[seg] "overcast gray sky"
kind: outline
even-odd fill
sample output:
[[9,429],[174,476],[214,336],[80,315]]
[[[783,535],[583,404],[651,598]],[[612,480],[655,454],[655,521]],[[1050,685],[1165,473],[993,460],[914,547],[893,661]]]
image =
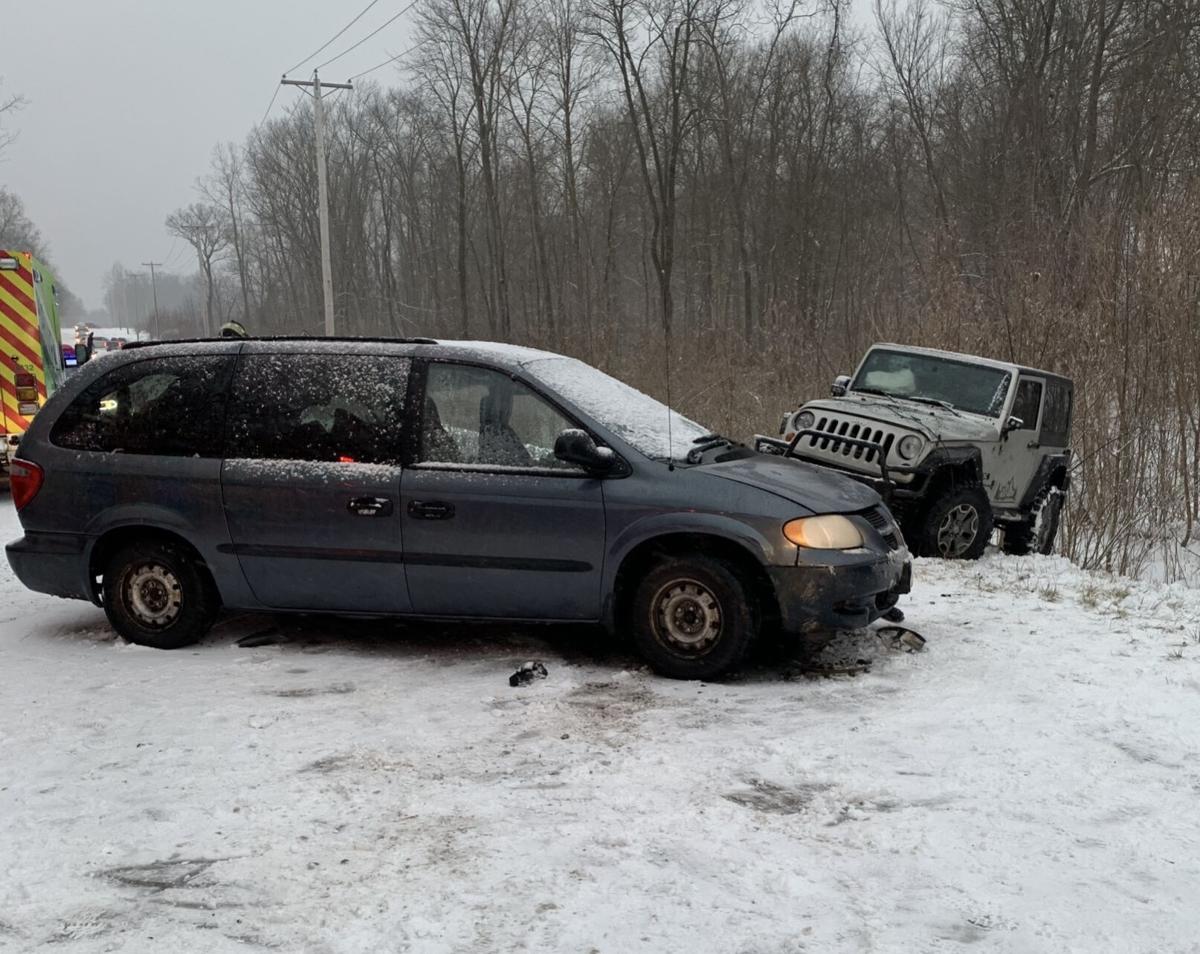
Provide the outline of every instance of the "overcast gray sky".
[[[171,210],[194,200],[193,181],[205,171],[215,143],[242,139],[264,113],[281,73],[324,43],[366,5],[367,1],[289,0],[37,0],[13,16],[16,0],[0,0],[0,71],[4,92],[25,94],[30,104],[11,120],[20,137],[0,161],[0,182],[23,198],[29,215],[42,231],[62,278],[91,308],[101,304],[102,277],[116,260],[133,270],[144,261],[169,261],[168,270],[193,271],[186,247],[168,237],[162,222]],[[408,47],[412,17],[408,14],[322,72],[323,78],[338,82]],[[408,0],[382,0],[319,58],[327,60],[406,7]],[[272,113],[277,113],[304,93],[290,88],[281,90]],[[373,75],[389,79],[387,69]]]
[[[322,45],[364,8],[369,0],[203,0],[37,0],[13,17],[16,0],[0,0],[0,70],[4,92],[25,94],[30,104],[12,119],[20,138],[0,159],[0,182],[23,198],[29,215],[42,231],[62,279],[92,308],[101,305],[102,278],[115,261],[135,270],[145,261],[163,261],[168,271],[193,271],[187,246],[168,237],[162,222],[170,211],[195,199],[193,186],[218,142],[241,141],[265,112],[281,73]],[[321,73],[326,80],[338,81],[377,64],[411,45],[411,12]],[[381,0],[313,63],[334,57],[402,10],[409,0]],[[272,113],[279,113],[304,93],[289,87],[281,90]],[[869,22],[871,0],[854,0],[854,22]],[[397,74],[388,67],[371,77],[394,82]]]

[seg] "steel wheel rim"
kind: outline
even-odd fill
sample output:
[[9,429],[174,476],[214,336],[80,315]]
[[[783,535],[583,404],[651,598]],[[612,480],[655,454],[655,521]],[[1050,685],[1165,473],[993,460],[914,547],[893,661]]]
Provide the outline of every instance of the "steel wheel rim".
[[661,643],[673,651],[684,655],[699,656],[707,653],[720,637],[722,629],[722,615],[720,603],[713,591],[695,579],[679,579],[667,583],[658,590],[650,604],[654,632]]
[[122,589],[122,595],[131,615],[139,624],[156,629],[166,628],[176,621],[182,609],[183,596],[181,583],[171,569],[159,563],[146,563],[135,566],[126,575]]
[[977,536],[979,527],[979,515],[977,509],[969,504],[963,503],[952,508],[945,515],[937,531],[937,547],[942,556],[950,558],[960,557],[967,552]]

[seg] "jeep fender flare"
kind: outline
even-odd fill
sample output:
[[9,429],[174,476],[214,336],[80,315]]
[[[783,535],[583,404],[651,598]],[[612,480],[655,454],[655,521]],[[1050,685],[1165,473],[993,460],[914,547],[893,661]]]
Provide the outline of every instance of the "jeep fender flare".
[[1019,509],[1028,512],[1044,489],[1052,485],[1065,493],[1070,487],[1070,451],[1061,453],[1043,455],[1036,471],[1019,503]]

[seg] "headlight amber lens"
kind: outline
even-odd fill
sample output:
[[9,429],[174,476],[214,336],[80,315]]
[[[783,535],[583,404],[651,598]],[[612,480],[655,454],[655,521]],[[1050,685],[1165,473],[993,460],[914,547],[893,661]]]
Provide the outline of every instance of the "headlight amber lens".
[[854,523],[844,516],[835,514],[793,519],[783,526],[784,537],[796,546],[813,549],[850,549],[861,547],[864,541],[861,533]]

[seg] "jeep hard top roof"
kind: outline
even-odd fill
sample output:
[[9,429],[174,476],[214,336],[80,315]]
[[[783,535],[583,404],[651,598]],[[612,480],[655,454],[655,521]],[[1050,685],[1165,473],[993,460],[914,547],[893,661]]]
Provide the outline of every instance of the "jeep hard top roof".
[[995,368],[1026,373],[1059,380],[1071,386],[1071,379],[1063,375],[1010,362],[969,354],[888,342],[878,342],[870,346],[866,353],[878,349],[885,349],[915,353],[948,359]]

